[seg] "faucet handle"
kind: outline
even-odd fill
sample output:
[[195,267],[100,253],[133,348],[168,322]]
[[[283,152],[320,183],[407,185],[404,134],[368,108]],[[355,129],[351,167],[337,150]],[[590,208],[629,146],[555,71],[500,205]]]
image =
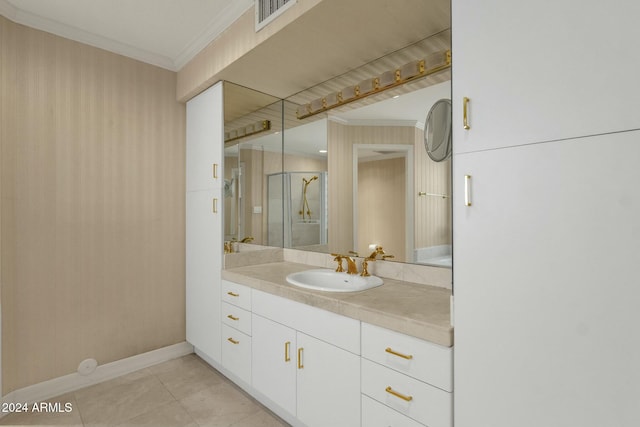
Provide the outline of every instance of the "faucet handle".
[[393,255],[383,255],[382,258],[383,260],[395,258],[395,256]]
[[335,271],[338,272],[344,272],[343,266],[342,262],[344,258],[344,255],[339,254],[335,253],[331,253],[331,257],[332,256],[335,258],[332,260],[337,261],[338,264],[337,267]]

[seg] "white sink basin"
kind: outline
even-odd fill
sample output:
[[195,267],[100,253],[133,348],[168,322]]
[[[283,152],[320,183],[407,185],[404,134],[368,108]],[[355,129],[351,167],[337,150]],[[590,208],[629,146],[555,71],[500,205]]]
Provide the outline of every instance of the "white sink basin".
[[366,290],[382,285],[383,282],[381,278],[374,276],[369,276],[365,277],[358,275],[352,275],[342,272],[338,272],[328,269],[313,269],[290,274],[285,279],[291,284],[299,287],[316,290],[331,292],[352,292]]

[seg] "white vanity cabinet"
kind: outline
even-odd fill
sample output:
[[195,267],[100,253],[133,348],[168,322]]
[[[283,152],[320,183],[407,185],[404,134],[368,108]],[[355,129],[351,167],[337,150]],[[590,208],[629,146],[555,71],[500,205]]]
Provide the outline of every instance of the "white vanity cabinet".
[[[636,23],[640,12],[640,1],[585,2],[581,0],[560,0],[551,2],[498,0],[452,0],[452,57],[454,151],[458,153],[563,139],[640,128],[640,86],[636,84],[640,57],[636,41],[640,39],[640,26]],[[463,130],[463,97],[469,98],[468,109],[469,130]]]
[[360,322],[352,319],[255,290],[252,295],[253,322],[252,326],[253,342],[252,364],[253,368],[253,387],[309,427],[341,426],[351,427],[360,425]]
[[458,172],[455,185],[461,188],[464,173],[472,176],[472,205],[466,207],[461,196],[454,202],[455,312],[456,355],[455,366],[456,427],[490,425],[498,427],[517,426],[640,426],[638,400],[640,337],[635,331],[640,319],[637,303],[640,299],[640,289],[636,286],[640,252],[637,247],[640,234],[640,198],[637,191],[637,162],[640,157],[640,130],[548,143],[459,155],[455,162]]
[[222,223],[222,173],[221,162],[223,150],[223,101],[222,84],[219,83],[187,102],[186,115],[186,227],[185,240],[186,322],[186,340],[195,347],[196,352],[215,362],[221,361],[220,282],[222,263],[223,232]]
[[[385,425],[404,426],[423,425],[431,427],[451,427],[453,423],[453,349],[434,344],[412,337],[372,325],[363,322],[362,327],[362,386],[363,426],[372,426]],[[370,409],[365,412],[365,407]]]
[[252,376],[251,363],[252,346],[251,289],[245,286],[224,280],[222,282],[221,305],[222,341],[221,358],[222,366],[246,384],[250,384]]
[[[453,162],[453,212],[455,363],[455,427],[490,426],[494,427],[639,426],[640,338],[635,326],[640,324],[638,275],[640,223],[637,170],[640,157],[640,87],[637,83],[640,52],[635,46],[640,38],[640,1],[588,2],[573,0],[511,2],[507,0],[452,0]],[[468,97],[468,129],[463,129],[463,98]]]

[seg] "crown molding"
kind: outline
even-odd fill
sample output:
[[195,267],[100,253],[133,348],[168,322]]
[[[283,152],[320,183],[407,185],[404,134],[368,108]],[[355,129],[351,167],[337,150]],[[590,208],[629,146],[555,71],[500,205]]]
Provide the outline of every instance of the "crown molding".
[[203,32],[192,40],[183,48],[181,53],[175,58],[173,62],[175,70],[179,70],[190,61],[201,51],[221,34],[229,27],[229,22],[234,22],[247,11],[253,9],[255,2],[252,0],[248,2],[234,1],[229,2],[228,6],[217,16],[210,21]]
[[3,16],[8,19],[15,22],[15,18],[19,9],[16,8],[5,0],[0,0],[0,15]]
[[254,6],[254,1],[233,1],[218,15],[209,22],[204,31],[188,43],[177,57],[173,58],[142,49],[82,30],[17,8],[6,0],[0,0],[0,14],[13,22],[20,24],[118,54],[156,66],[173,71],[177,71],[185,65],[203,49],[223,32],[227,28],[229,22],[234,22],[239,17]]
[[0,12],[7,18],[16,23],[20,24],[88,45],[118,54],[153,65],[173,71],[177,71],[171,58],[161,55],[104,37],[39,16],[16,8],[5,0],[0,0]]

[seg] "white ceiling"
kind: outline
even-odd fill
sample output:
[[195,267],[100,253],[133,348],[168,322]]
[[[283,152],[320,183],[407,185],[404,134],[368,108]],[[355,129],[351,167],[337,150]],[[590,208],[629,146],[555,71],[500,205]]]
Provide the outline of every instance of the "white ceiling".
[[253,6],[253,0],[0,0],[0,14],[15,22],[133,58],[174,71],[178,70],[249,8]]

